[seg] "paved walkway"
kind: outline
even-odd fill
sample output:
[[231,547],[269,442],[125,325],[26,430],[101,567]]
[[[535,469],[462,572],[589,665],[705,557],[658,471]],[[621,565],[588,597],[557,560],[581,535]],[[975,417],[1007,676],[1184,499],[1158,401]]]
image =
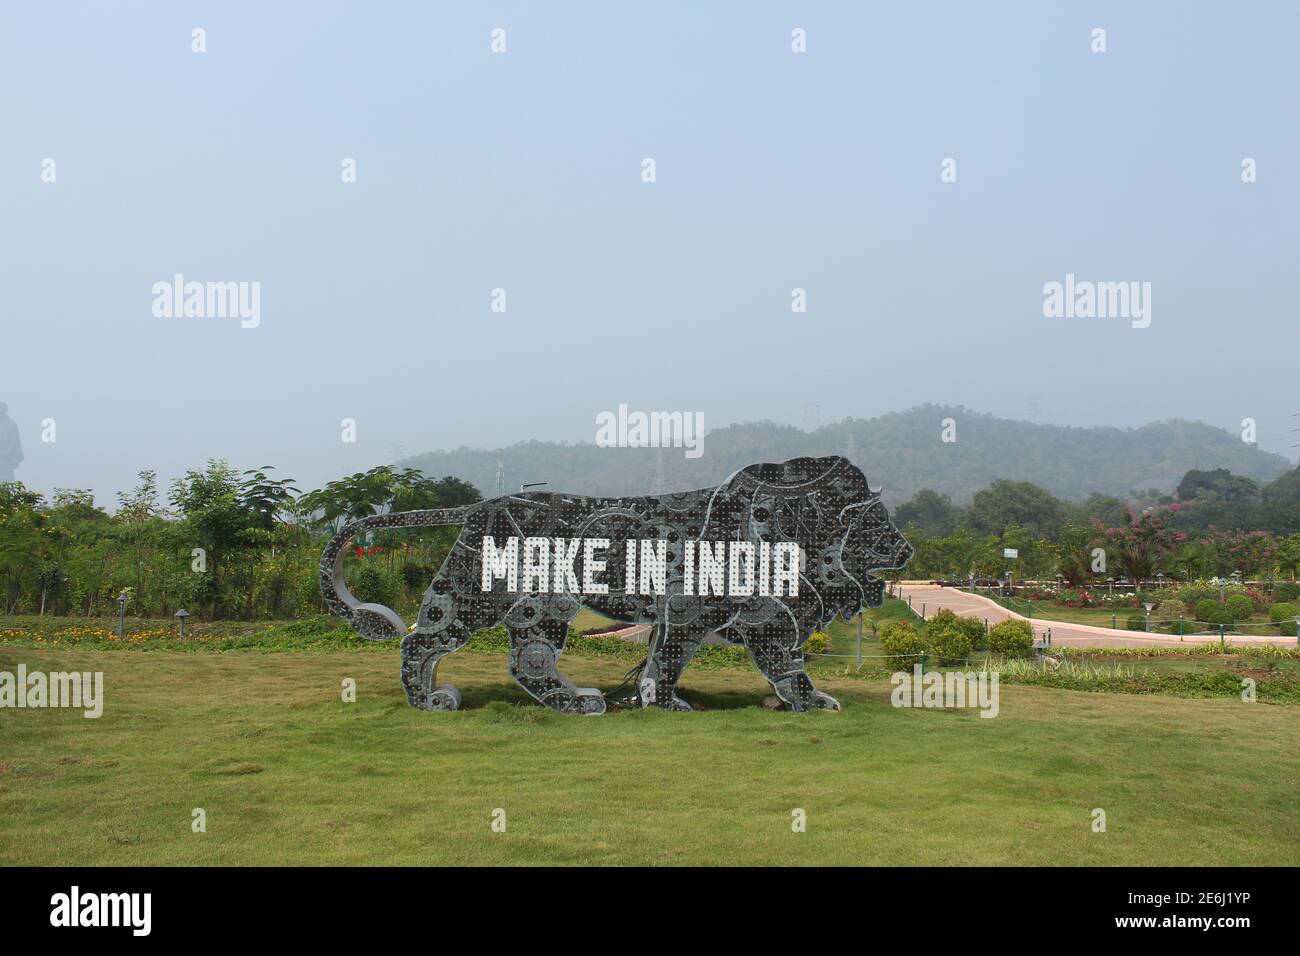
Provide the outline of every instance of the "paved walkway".
[[[1201,644],[1218,641],[1217,635],[1160,635],[1035,618],[1030,620],[1036,638],[1042,637],[1050,629],[1052,643],[1066,646],[1119,647],[1162,646],[1181,643]],[[988,598],[957,589],[932,585],[903,585],[895,586],[891,593],[905,601],[911,598],[913,610],[929,619],[940,609],[947,608],[957,615],[985,619],[991,625],[1007,619],[1027,620],[1024,616],[1005,608]],[[1226,643],[1237,645],[1274,645],[1296,647],[1297,639],[1292,637],[1227,634]]]

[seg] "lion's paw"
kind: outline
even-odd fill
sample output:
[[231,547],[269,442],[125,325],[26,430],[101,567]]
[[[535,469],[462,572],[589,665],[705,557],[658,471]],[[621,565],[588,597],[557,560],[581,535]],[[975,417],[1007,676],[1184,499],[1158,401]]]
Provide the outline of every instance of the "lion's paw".
[[820,709],[826,709],[836,711],[841,710],[841,706],[837,699],[830,695],[817,690],[815,698],[812,703],[812,707]]
[[412,706],[422,710],[440,712],[455,711],[460,709],[461,697],[459,690],[451,685],[441,685],[425,693],[408,694],[408,701]]

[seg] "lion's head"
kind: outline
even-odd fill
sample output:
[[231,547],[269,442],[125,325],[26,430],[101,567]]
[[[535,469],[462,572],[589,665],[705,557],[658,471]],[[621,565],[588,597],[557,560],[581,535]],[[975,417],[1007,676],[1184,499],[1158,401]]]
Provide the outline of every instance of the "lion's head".
[[818,593],[827,620],[838,613],[848,620],[862,607],[880,607],[885,583],[871,572],[904,567],[914,551],[891,521],[878,492],[871,491],[861,470],[843,457],[797,458],[782,463],[752,465],[734,474],[725,486],[744,509],[742,534],[757,540],[796,540],[802,545],[806,560],[803,576]]
[[874,493],[848,510],[846,531],[841,550],[841,562],[849,575],[861,582],[864,606],[873,608],[882,606],[884,581],[871,572],[889,569],[901,569],[912,557],[914,550],[891,521],[878,493]]

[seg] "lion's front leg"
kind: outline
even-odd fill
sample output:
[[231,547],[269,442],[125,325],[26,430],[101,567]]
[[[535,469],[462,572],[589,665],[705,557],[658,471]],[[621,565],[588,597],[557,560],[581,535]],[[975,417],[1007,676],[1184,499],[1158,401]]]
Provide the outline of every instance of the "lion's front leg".
[[679,625],[655,624],[650,644],[645,671],[640,679],[636,700],[641,707],[653,706],[669,710],[692,711],[690,704],[676,694],[676,688],[683,671],[697,652],[707,632]]
[[772,621],[743,631],[744,642],[757,668],[772,685],[776,693],[793,711],[804,712],[813,709],[840,710],[840,704],[834,697],[817,689],[805,669],[803,651],[798,641],[799,635],[793,622]]

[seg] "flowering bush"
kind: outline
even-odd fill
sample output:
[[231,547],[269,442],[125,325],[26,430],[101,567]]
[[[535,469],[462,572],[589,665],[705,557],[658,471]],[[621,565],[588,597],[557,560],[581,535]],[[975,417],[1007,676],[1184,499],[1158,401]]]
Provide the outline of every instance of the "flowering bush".
[[1099,602],[1097,596],[1087,589],[1071,589],[1063,592],[1060,597],[1058,603],[1066,607],[1079,608],[1096,607]]

